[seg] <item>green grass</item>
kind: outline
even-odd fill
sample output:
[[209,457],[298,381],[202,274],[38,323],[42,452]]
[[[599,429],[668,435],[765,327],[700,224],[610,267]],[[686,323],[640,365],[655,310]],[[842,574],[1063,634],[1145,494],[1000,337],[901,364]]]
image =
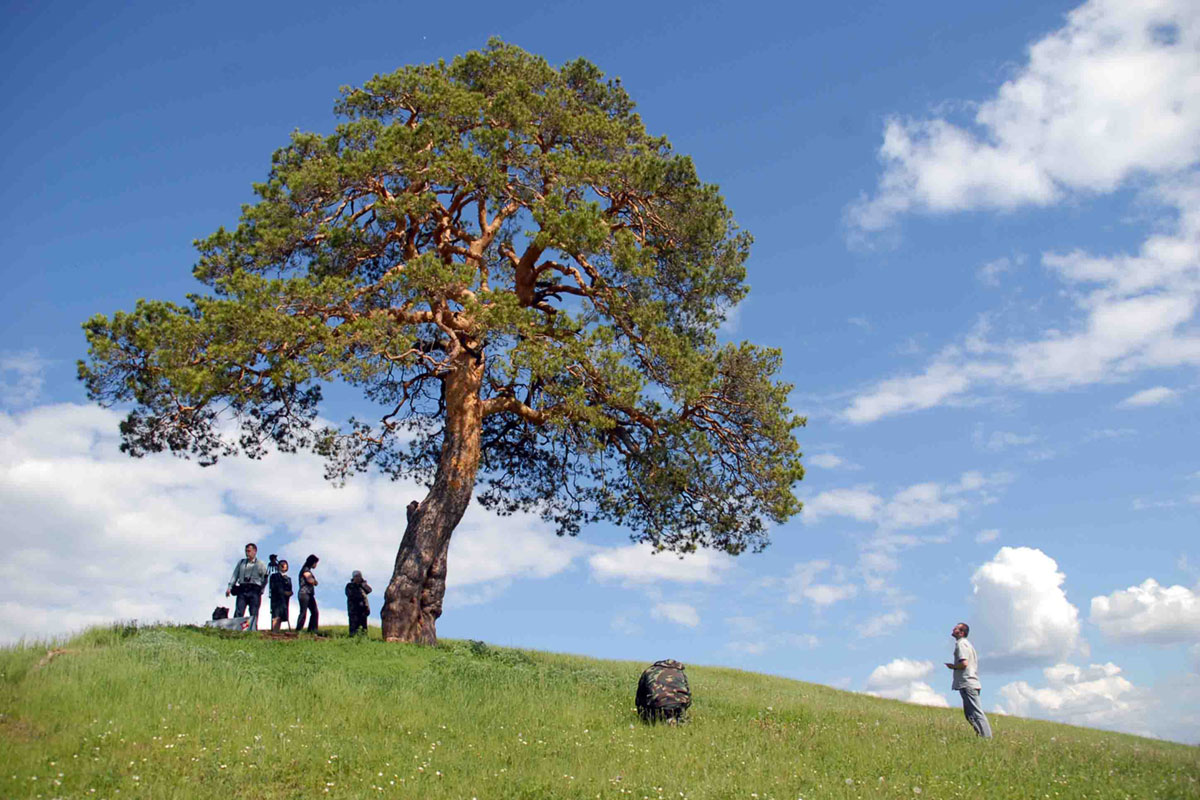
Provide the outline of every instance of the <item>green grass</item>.
[[918,707],[775,677],[718,668],[688,667],[694,700],[691,722],[677,728],[636,724],[631,701],[642,664],[498,648],[450,640],[433,649],[338,637],[325,640],[275,641],[191,628],[116,628],[92,630],[61,646],[69,650],[39,667],[47,648],[27,645],[0,651],[0,798],[67,798],[407,797],[414,798],[795,798],[1177,798],[1200,797],[1200,748],[1049,723],[993,716],[994,741],[977,741],[959,711]]

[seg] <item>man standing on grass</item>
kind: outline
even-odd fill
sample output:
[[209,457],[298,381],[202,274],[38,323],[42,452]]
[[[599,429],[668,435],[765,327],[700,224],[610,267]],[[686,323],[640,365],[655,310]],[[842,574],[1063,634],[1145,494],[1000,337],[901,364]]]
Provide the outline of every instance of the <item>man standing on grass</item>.
[[956,641],[952,663],[945,663],[946,667],[954,671],[952,689],[962,694],[964,715],[979,737],[990,739],[992,735],[989,722],[981,706],[980,699],[981,685],[978,678],[978,661],[975,649],[968,640],[969,626],[961,622],[954,626],[951,635]]
[[257,545],[249,542],[245,547],[245,557],[239,560],[235,567],[226,592],[226,597],[237,594],[234,617],[241,617],[248,610],[250,629],[256,630],[262,594],[267,583],[268,573],[267,565],[257,559]]

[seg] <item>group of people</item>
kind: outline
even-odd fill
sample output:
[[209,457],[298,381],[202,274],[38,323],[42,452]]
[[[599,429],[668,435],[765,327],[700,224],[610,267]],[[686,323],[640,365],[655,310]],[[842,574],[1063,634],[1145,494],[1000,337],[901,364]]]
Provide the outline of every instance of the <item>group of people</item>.
[[[258,546],[249,542],[245,547],[245,556],[236,564],[225,596],[236,595],[235,616],[249,615],[250,628],[256,630],[262,595],[267,588],[270,596],[271,630],[278,632],[283,622],[288,622],[293,587],[287,560],[277,560],[273,554],[266,565],[257,558]],[[635,704],[642,720],[652,723],[662,721],[672,724],[683,720],[692,701],[683,663],[668,659],[654,663],[643,672],[637,688]],[[969,625],[959,622],[950,633],[956,641],[952,661],[944,664],[953,671],[952,690],[959,692],[963,700],[964,715],[979,737],[992,738],[990,725],[980,702],[981,685],[978,676],[978,656],[968,639]],[[314,572],[320,558],[310,553],[299,573],[299,614],[295,630],[303,629],[307,620],[309,633],[317,632],[319,616],[315,593],[318,582]],[[366,631],[370,611],[368,597],[372,590],[359,570],[355,570],[345,588],[350,635]]]
[[[226,597],[236,596],[234,617],[249,616],[249,628],[256,631],[263,593],[269,592],[271,623],[271,631],[278,632],[285,621],[290,625],[289,616],[290,601],[294,593],[298,601],[299,612],[295,628],[298,632],[307,626],[308,633],[316,633],[318,629],[319,613],[316,597],[316,588],[319,584],[314,572],[320,560],[315,554],[309,554],[298,574],[299,590],[294,592],[287,559],[279,560],[272,554],[267,565],[257,558],[258,550],[256,543],[248,543],[245,547],[245,556],[237,562],[225,593]],[[367,596],[373,591],[359,570],[355,570],[345,588],[350,635],[366,631],[370,610]]]

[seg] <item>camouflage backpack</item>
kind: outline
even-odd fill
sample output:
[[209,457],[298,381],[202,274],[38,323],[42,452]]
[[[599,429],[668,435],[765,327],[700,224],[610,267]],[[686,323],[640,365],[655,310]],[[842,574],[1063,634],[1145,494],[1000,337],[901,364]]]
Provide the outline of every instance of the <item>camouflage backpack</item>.
[[643,717],[654,716],[656,712],[668,709],[682,711],[690,706],[690,692],[683,664],[674,660],[659,660],[644,671],[639,681],[636,698],[637,709]]

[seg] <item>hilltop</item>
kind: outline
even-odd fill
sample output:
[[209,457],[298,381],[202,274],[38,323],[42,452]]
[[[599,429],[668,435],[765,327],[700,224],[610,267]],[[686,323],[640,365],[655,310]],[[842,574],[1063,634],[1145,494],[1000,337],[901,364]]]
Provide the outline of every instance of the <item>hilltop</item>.
[[375,639],[276,640],[193,628],[117,626],[89,631],[59,646],[52,658],[45,647],[28,644],[0,651],[0,797],[177,798],[409,797],[418,798],[795,798],[1200,798],[1200,748],[1044,722],[992,716],[996,740],[977,742],[958,710],[927,708],[739,670],[688,665],[695,700],[691,723],[677,728],[636,725],[631,699],[642,664],[492,647],[478,642],[446,641],[436,647],[385,644]]

